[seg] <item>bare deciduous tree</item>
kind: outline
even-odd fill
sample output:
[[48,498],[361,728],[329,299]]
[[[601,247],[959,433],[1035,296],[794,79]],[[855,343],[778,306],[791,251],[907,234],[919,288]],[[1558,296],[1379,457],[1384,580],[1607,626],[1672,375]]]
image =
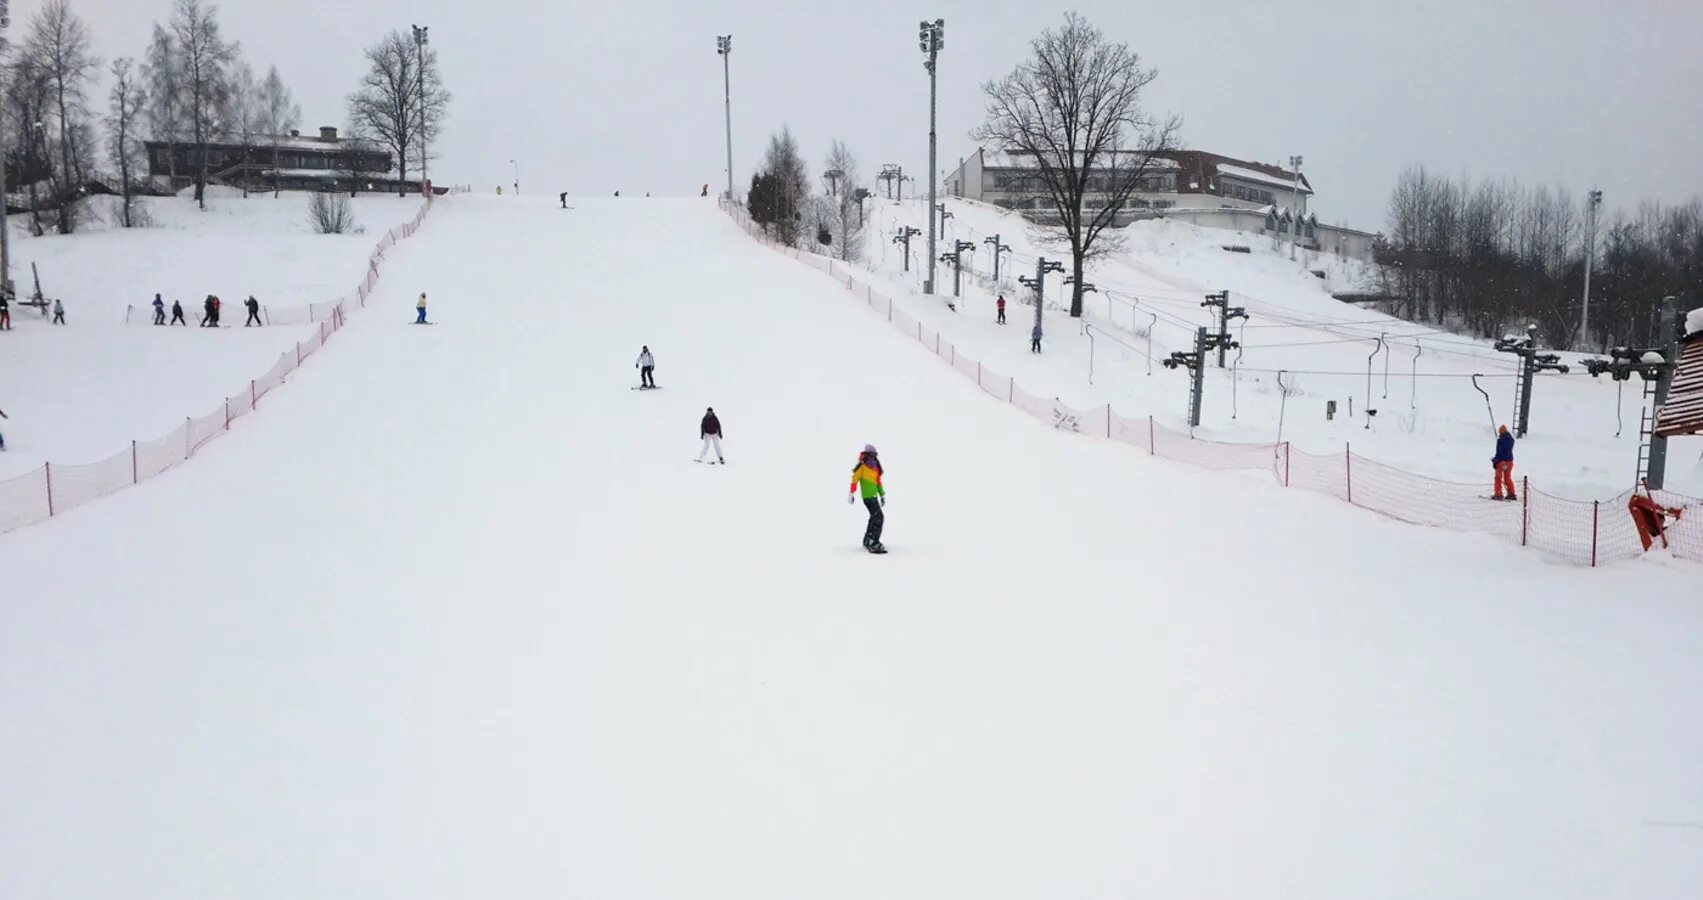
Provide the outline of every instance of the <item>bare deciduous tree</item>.
[[40,195],[41,186],[55,177],[55,168],[48,140],[46,121],[50,119],[51,99],[50,79],[44,69],[29,54],[20,54],[9,67],[6,81],[7,123],[14,131],[8,143],[7,177],[9,186],[28,187],[31,233],[39,237],[46,232],[42,214],[44,204]]
[[754,220],[764,225],[777,239],[790,246],[796,246],[803,232],[810,192],[805,164],[795,139],[788,128],[783,126],[782,130],[772,136],[762,169],[753,180],[753,188],[750,200],[750,210]]
[[259,86],[257,99],[258,127],[263,134],[269,135],[272,150],[273,188],[276,197],[278,190],[277,171],[279,167],[281,145],[289,131],[297,127],[301,116],[300,108],[295,104],[290,90],[284,83],[275,64]]
[[389,148],[396,157],[400,182],[406,182],[411,161],[418,162],[425,153],[424,149],[437,135],[451,96],[442,86],[435,51],[419,46],[395,29],[365,51],[369,69],[357,91],[349,97],[349,112],[352,125],[372,135]]
[[50,103],[46,111],[51,119],[52,136],[57,140],[52,153],[56,163],[52,179],[54,202],[58,209],[57,227],[61,234],[73,232],[77,218],[75,207],[81,200],[91,153],[92,130],[86,95],[100,61],[90,53],[88,27],[71,9],[67,0],[49,0],[33,18],[24,51],[46,80]]
[[224,130],[222,118],[228,109],[231,89],[231,67],[236,59],[238,44],[224,40],[217,16],[217,7],[205,4],[200,0],[176,0],[171,26],[179,64],[181,110],[195,145],[202,150],[194,172],[195,200],[205,209],[205,190],[210,162],[205,147],[207,142]]
[[168,156],[167,169],[172,188],[176,188],[177,166],[176,146],[183,128],[181,63],[171,31],[155,23],[143,66],[143,77],[148,97],[146,115],[149,132],[153,140],[165,142]]
[[857,159],[841,139],[833,139],[824,172],[838,172],[833,196],[829,198],[832,204],[832,233],[834,254],[844,261],[851,261],[861,257],[863,249],[863,229],[855,195],[859,177]]
[[[1178,148],[1181,123],[1176,117],[1158,119],[1145,112],[1142,91],[1158,76],[1126,44],[1110,42],[1102,32],[1076,13],[1068,13],[1062,27],[1047,30],[1031,44],[1033,56],[1002,79],[982,85],[988,99],[987,120],[971,133],[976,140],[1033,161],[1036,186],[1046,194],[1049,206],[1061,220],[1063,235],[1053,239],[1069,248],[1074,269],[1080,276],[1087,261],[1118,248],[1117,232],[1108,232],[1160,153]],[[1071,316],[1082,315],[1082,291],[1079,277],[1070,306]],[[1099,206],[1088,208],[1091,195]]]
[[260,85],[256,80],[252,69],[246,62],[237,61],[232,69],[225,107],[221,117],[227,130],[226,139],[241,146],[241,159],[239,164],[243,169],[237,178],[245,199],[249,194],[251,153],[260,130],[261,108]]
[[141,157],[142,146],[138,134],[139,121],[147,102],[147,95],[134,68],[133,59],[121,58],[113,62],[110,69],[113,81],[109,96],[109,109],[107,120],[109,138],[108,153],[118,167],[122,200],[120,221],[124,228],[135,227],[136,221],[132,214],[132,199],[135,192],[135,173],[145,164]]

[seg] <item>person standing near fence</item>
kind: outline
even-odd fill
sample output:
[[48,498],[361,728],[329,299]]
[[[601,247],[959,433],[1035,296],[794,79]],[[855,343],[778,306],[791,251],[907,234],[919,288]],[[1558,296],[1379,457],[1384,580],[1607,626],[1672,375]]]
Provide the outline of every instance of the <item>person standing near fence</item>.
[[174,299],[172,306],[172,310],[171,325],[182,325],[187,326],[183,308],[180,301]]
[[164,303],[160,294],[156,293],[155,297],[152,302],[154,310],[154,317],[153,324],[157,326],[162,326],[166,325],[166,319]]
[[641,346],[641,352],[634,366],[639,369],[641,374],[641,382],[640,389],[652,389],[656,387],[653,374],[655,364],[653,355],[647,346]]
[[996,301],[997,316],[996,323],[1002,325],[1006,324],[1006,300],[1001,294]]
[[716,455],[716,462],[725,465],[725,461],[721,447],[722,430],[719,420],[711,406],[706,412],[700,423],[700,433],[702,441],[702,446],[697,461],[702,462],[709,451],[713,448]]
[[866,443],[853,470],[847,497],[847,504],[854,504],[860,492],[869,516],[863,541],[864,548],[872,554],[883,554],[888,552],[880,540],[884,525],[885,490],[882,482],[883,470],[876,448]]
[[[1512,476],[1514,461],[1513,451],[1515,439],[1505,424],[1499,428],[1495,454],[1492,460],[1495,474],[1493,499],[1510,501],[1518,499]],[[1504,497],[1504,487],[1507,493]]]
[[66,323],[63,305],[61,299],[55,299],[53,303],[53,315],[51,324],[56,325],[65,325]]
[[260,305],[254,296],[250,295],[245,302],[248,316],[245,322],[245,327],[256,326],[263,326],[259,313]]

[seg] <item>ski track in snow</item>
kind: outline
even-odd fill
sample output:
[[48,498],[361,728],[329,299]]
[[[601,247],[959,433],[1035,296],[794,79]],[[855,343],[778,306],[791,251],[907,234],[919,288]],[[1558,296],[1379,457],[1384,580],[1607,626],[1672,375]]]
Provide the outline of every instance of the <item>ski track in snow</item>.
[[[464,197],[447,201],[392,258],[375,302],[259,410],[183,468],[0,541],[0,743],[0,897],[716,898],[1035,897],[1692,897],[1703,876],[1697,834],[1650,823],[1695,821],[1703,792],[1703,624],[1698,567],[1657,558],[1595,571],[1556,565],[1488,538],[1401,525],[1257,475],[1203,472],[1046,429],[961,379],[819,274],[750,241],[707,200],[581,200],[573,217],[548,199]],[[864,514],[842,500],[857,449],[874,442],[887,466],[887,559],[858,549]],[[704,407],[715,406],[733,465],[713,471],[689,462]],[[640,344],[655,351],[660,392],[631,392]],[[422,288],[442,328],[404,327]]]

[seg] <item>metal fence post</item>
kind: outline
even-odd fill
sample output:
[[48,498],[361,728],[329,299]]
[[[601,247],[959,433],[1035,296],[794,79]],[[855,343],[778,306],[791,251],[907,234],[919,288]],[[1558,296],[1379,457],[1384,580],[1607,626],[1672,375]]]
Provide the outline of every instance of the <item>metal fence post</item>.
[[1522,476],[1521,490],[1522,498],[1522,522],[1521,545],[1526,547],[1528,543],[1529,525],[1530,499],[1529,476]]
[[137,450],[137,443],[134,439],[132,442],[132,451],[133,485],[139,484],[139,468],[137,460],[138,455]]
[[1156,440],[1154,420],[1150,414],[1149,419],[1150,447],[1150,456],[1156,455]]
[[1290,487],[1290,456],[1291,442],[1285,440],[1284,445],[1284,487]]
[[46,484],[47,501],[49,516],[55,515],[53,499],[53,494],[50,463],[44,463],[43,467]]
[[1351,444],[1345,443],[1345,474],[1346,492],[1347,494],[1346,501],[1353,505],[1352,488],[1351,451]]
[[1591,557],[1591,566],[1595,568],[1597,564],[1598,528],[1600,509],[1600,501],[1593,501],[1593,519],[1592,534]]

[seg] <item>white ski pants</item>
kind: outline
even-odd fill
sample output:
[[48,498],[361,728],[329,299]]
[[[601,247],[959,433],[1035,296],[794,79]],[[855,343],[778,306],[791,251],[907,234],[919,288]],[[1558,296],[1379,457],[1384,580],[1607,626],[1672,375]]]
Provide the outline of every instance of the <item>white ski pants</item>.
[[722,453],[720,439],[719,435],[711,435],[703,436],[703,444],[698,459],[703,460],[713,447],[716,459],[722,460]]

